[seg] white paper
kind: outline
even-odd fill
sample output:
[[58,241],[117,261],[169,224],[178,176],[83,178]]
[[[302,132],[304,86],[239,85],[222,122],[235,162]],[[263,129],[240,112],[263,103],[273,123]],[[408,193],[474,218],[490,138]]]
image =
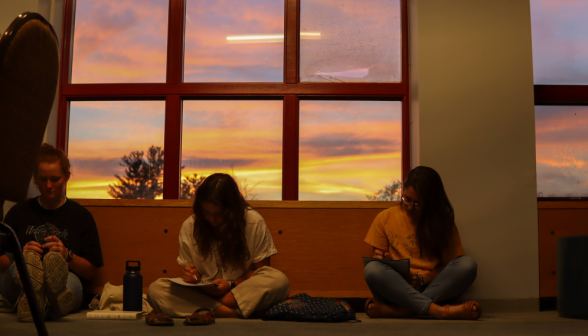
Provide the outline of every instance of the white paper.
[[169,278],[168,280],[173,283],[184,286],[191,287],[200,287],[219,286],[216,284],[211,284],[213,283],[206,284],[198,283],[192,284],[194,283],[188,283],[184,281],[181,277],[176,277],[178,278]]

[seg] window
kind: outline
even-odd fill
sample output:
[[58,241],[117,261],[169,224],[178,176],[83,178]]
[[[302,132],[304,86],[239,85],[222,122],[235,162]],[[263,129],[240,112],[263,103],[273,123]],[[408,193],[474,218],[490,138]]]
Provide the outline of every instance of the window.
[[539,199],[575,199],[588,197],[588,39],[584,33],[587,27],[585,15],[588,11],[588,2],[581,0],[569,0],[565,2],[557,2],[546,0],[531,0],[531,8],[535,89],[536,142],[537,164],[537,195]]
[[205,176],[215,172],[233,174],[245,196],[251,200],[391,200],[390,186],[397,186],[410,168],[409,150],[407,0],[327,0],[318,2],[301,0],[253,0],[235,1],[201,0],[66,0],[57,146],[66,150],[72,161],[72,175],[67,196],[75,198],[189,198]]

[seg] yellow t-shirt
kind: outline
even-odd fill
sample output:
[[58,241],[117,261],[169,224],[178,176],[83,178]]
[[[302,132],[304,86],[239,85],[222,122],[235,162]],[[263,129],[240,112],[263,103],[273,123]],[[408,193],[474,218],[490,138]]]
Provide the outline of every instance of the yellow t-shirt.
[[418,243],[416,239],[416,226],[409,223],[400,206],[395,206],[381,212],[377,215],[370,228],[364,241],[374,247],[384,251],[388,250],[391,258],[395,260],[409,258],[411,273],[417,273],[422,274],[425,284],[430,283],[447,264],[451,260],[465,254],[461,242],[458,230],[455,225],[453,229],[453,233],[448,246],[443,253],[443,260],[421,258],[419,252]]

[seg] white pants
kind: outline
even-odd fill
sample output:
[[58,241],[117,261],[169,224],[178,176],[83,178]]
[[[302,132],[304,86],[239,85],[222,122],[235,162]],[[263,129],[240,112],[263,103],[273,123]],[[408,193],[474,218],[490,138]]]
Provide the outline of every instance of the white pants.
[[[289,294],[289,281],[283,273],[269,266],[264,266],[255,271],[253,276],[236,287],[232,291],[238,305],[237,312],[246,319],[254,312],[267,310],[276,304],[285,300]],[[222,304],[200,289],[173,284],[165,278],[160,278],[149,286],[147,297],[149,303],[157,313],[165,313],[172,317],[186,317],[192,314],[199,308],[207,308],[213,310]]]

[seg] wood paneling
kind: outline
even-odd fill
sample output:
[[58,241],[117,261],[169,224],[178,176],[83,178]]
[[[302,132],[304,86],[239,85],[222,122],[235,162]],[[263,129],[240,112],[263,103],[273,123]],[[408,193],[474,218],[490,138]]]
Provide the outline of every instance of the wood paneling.
[[[265,219],[279,253],[272,260],[272,266],[284,272],[290,280],[292,294],[305,292],[311,295],[333,297],[367,297],[371,296],[363,276],[363,265],[360,257],[371,255],[371,247],[362,241],[372,221],[382,209],[378,208],[359,209],[279,208],[257,208]],[[181,268],[176,261],[178,253],[178,236],[181,225],[185,219],[191,215],[191,209],[187,207],[138,207],[86,206],[93,215],[98,226],[105,264],[89,287],[93,292],[99,292],[106,281],[116,285],[122,285],[126,260],[141,260],[144,290],[157,278],[178,276]]]
[[571,206],[565,204],[573,202],[546,202],[549,203],[560,203],[559,208],[554,208],[552,204],[539,205],[538,215],[539,223],[539,261],[540,283],[540,297],[553,297],[557,296],[557,237],[588,235],[588,208],[585,203],[583,209],[580,203]]

